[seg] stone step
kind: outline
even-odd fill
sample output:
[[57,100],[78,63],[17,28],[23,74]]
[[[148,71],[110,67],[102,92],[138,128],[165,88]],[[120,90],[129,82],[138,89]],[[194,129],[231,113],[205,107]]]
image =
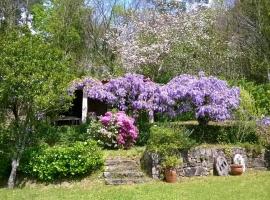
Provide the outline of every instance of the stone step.
[[117,178],[111,179],[107,178],[109,179],[105,179],[105,184],[110,185],[119,185],[134,184],[145,183],[147,180],[140,178],[121,178],[115,179]]
[[103,175],[105,179],[105,183],[109,185],[117,185],[132,184],[143,183],[147,181],[147,178],[143,175],[145,174],[141,171],[140,164],[140,160],[138,159],[134,159],[119,157],[115,157],[113,158],[108,158],[105,162],[104,171]]
[[112,166],[104,166],[104,171],[117,171],[115,172],[119,171],[134,170],[140,170],[140,167],[138,166],[130,165],[126,166],[122,165],[114,165]]
[[134,165],[138,166],[139,164],[139,162],[135,160],[126,160],[120,159],[122,160],[118,159],[117,160],[111,159],[109,159],[105,161],[105,166],[120,165]]
[[142,172],[136,171],[131,171],[127,170],[129,171],[123,171],[115,172],[105,171],[103,174],[105,178],[140,178],[144,177],[144,174]]

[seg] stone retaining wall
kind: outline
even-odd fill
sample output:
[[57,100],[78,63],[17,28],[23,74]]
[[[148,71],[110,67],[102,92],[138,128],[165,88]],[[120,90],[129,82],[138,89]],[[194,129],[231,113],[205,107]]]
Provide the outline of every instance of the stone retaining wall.
[[[228,163],[232,163],[232,159],[235,154],[240,154],[244,157],[247,168],[251,168],[261,170],[265,170],[270,167],[270,150],[262,150],[261,153],[251,152],[245,149],[240,147],[224,148],[213,147],[209,148],[201,147],[197,147],[187,151],[183,151],[179,152],[183,159],[183,163],[182,167],[178,168],[177,171],[178,176],[184,176],[188,177],[195,176],[203,176],[212,175],[213,173],[214,159],[219,155],[225,156],[228,162]],[[142,166],[151,177],[157,179],[162,178],[162,169],[160,163],[160,156],[154,153],[146,152],[141,160]]]

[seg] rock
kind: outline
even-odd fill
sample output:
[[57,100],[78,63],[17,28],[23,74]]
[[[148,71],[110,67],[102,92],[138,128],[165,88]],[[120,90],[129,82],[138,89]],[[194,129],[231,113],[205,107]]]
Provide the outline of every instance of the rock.
[[[212,174],[217,174],[214,166],[215,162],[215,158],[222,155],[225,159],[224,149],[215,147],[206,148],[200,147],[190,150],[186,150],[179,152],[183,159],[183,163],[182,167],[178,168],[177,171],[178,176],[201,176]],[[229,165],[231,161],[231,156],[239,154],[243,157],[246,168],[252,168],[260,170],[265,170],[266,168],[270,168],[270,150],[265,150],[262,154],[255,158],[251,155],[247,153],[246,149],[238,147],[233,147],[229,152],[230,156],[228,156],[227,161],[227,168],[225,175],[231,170]],[[148,174],[153,178],[159,179],[162,178],[163,173],[162,169],[160,165],[160,158],[157,154],[153,155],[149,152],[148,159],[141,159],[144,164],[144,169],[147,169]]]
[[184,176],[191,177],[191,176],[195,176],[197,170],[196,167],[188,167],[183,169],[184,171]]
[[145,181],[141,179],[105,179],[105,184],[110,185],[119,185],[134,184],[145,183]]
[[255,168],[266,168],[267,167],[266,164],[265,160],[264,160],[260,158],[256,158],[254,159],[253,159],[252,163],[252,167]]
[[195,176],[207,176],[209,174],[206,167],[198,166],[196,169]]

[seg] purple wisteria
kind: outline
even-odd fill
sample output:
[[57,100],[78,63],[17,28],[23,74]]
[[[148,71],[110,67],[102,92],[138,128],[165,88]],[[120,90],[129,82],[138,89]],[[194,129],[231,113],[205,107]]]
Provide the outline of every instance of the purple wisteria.
[[235,109],[239,106],[240,92],[239,88],[235,87],[230,88],[226,82],[211,76],[207,77],[201,72],[198,77],[189,75],[181,75],[173,79],[168,83],[160,88],[159,92],[156,96],[155,100],[156,108],[158,112],[168,113],[171,116],[175,116],[182,113],[189,112],[194,112],[196,117],[200,122],[200,120],[207,121],[211,120],[220,121],[228,119],[231,117],[231,111]]
[[75,88],[82,85],[87,81],[87,93],[90,98],[97,99],[112,105],[123,111],[135,111],[144,110],[150,113],[161,113],[173,117],[188,112],[193,112],[200,123],[205,120],[206,124],[209,120],[220,121],[231,118],[231,114],[232,110],[237,109],[239,105],[240,97],[240,90],[236,87],[229,87],[226,81],[220,80],[213,76],[207,77],[201,72],[198,76],[187,75],[185,74],[176,77],[166,84],[162,85],[155,83],[141,75],[135,74],[126,74],[125,76],[110,80],[107,84],[103,84],[94,80],[84,79],[84,83],[77,83]]
[[263,127],[270,127],[270,117],[269,116],[265,116],[267,117],[264,117],[258,121],[257,120],[257,124]]

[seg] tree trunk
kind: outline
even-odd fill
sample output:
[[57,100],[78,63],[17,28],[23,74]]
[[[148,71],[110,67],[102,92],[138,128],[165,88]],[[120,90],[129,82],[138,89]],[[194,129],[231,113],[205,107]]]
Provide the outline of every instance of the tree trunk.
[[200,126],[207,126],[209,122],[210,121],[206,118],[202,117],[203,118],[198,118],[197,120]]
[[12,167],[10,175],[8,181],[8,187],[9,189],[13,189],[15,185],[16,179],[17,169],[19,165],[19,158],[15,158],[15,156],[12,160]]

